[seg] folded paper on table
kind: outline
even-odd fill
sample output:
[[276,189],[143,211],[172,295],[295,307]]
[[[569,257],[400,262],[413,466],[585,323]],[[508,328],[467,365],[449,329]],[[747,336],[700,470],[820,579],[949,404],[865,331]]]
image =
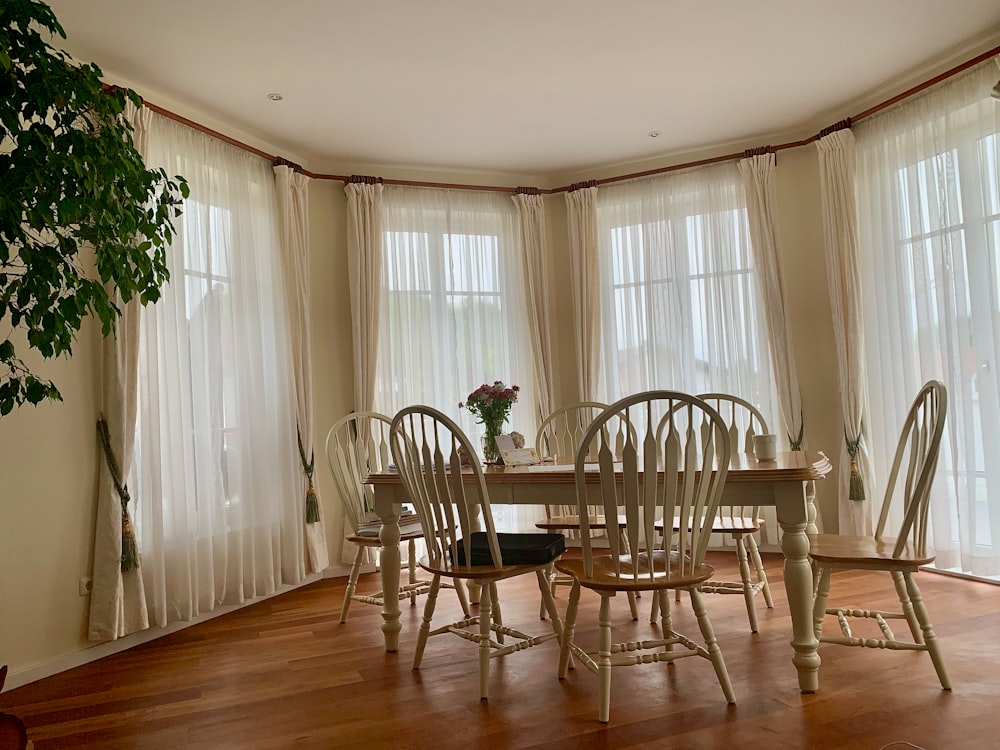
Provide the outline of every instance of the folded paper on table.
[[501,450],[501,456],[505,465],[510,466],[535,465],[540,463],[540,459],[537,451],[533,448],[512,448],[505,450]]

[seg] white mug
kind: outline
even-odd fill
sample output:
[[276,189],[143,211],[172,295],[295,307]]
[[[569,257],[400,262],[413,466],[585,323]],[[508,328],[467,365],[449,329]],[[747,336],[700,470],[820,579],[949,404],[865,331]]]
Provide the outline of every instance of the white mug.
[[753,447],[755,456],[758,461],[771,461],[776,460],[777,436],[774,434],[753,435]]

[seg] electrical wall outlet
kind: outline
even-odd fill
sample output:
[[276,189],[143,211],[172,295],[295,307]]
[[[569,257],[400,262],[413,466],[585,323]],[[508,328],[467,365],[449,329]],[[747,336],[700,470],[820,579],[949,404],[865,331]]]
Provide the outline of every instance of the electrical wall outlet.
[[93,583],[91,578],[86,576],[79,579],[78,586],[79,595],[82,597],[89,595],[92,591]]

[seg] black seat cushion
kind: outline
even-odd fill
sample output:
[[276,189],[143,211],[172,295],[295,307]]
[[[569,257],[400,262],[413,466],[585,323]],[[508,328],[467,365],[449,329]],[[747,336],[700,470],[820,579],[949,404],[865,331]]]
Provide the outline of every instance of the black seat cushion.
[[[565,535],[557,533],[497,533],[497,539],[504,565],[538,565],[550,563],[565,552]],[[494,565],[489,547],[487,532],[474,532],[471,541],[471,565]],[[458,565],[466,565],[463,540],[458,540]]]

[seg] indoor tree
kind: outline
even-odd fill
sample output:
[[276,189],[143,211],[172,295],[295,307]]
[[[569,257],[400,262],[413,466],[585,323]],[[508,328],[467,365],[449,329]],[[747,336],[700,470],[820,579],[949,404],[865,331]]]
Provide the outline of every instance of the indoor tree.
[[143,305],[156,300],[168,276],[165,252],[172,239],[173,221],[188,190],[183,177],[168,177],[164,170],[147,170],[132,140],[132,127],[123,116],[127,100],[142,106],[135,92],[104,85],[97,65],[79,63],[46,40],[66,35],[50,8],[38,0],[3,0],[0,4],[0,417],[21,404],[62,399],[55,384],[32,373],[18,354],[18,346],[25,344],[47,358],[69,353],[86,316],[97,316],[105,336],[112,332],[121,313],[114,296],[115,288],[125,303],[137,296]]

